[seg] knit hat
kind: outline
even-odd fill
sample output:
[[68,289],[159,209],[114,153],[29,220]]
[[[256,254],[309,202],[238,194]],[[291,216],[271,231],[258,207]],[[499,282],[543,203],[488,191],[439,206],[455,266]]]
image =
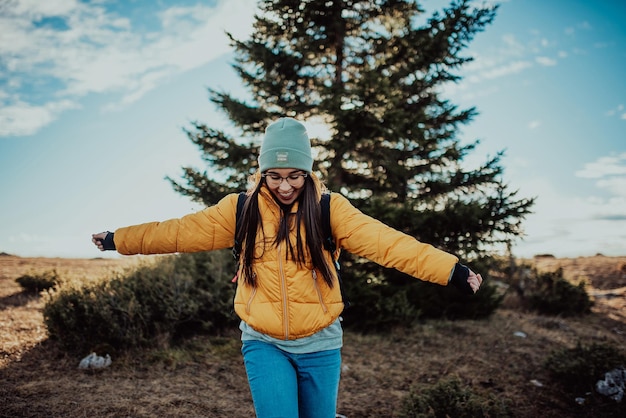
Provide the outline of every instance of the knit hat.
[[259,159],[258,157],[259,167],[261,172],[265,171],[271,168],[293,168],[302,170],[306,172],[311,172],[313,164],[310,141],[304,125],[292,118],[281,118],[267,126],[265,132],[265,136],[261,145]]

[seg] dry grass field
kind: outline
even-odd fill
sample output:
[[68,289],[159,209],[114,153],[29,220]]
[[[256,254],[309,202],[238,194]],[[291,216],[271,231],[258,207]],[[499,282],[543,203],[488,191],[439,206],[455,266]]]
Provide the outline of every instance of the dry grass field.
[[[553,270],[562,266],[566,279],[586,279],[595,302],[592,315],[573,318],[548,317],[522,311],[513,294],[507,294],[502,307],[487,321],[425,321],[410,332],[395,330],[384,336],[346,333],[338,412],[350,418],[398,416],[403,400],[413,386],[431,385],[442,379],[455,377],[478,393],[509,400],[515,417],[569,417],[586,416],[575,401],[564,396],[551,383],[542,363],[552,350],[574,347],[578,343],[606,342],[623,347],[626,340],[626,257],[607,257],[597,256],[571,259],[537,258],[528,262],[541,269]],[[47,337],[41,311],[43,303],[40,297],[23,293],[15,279],[23,274],[54,269],[61,275],[71,275],[88,281],[136,266],[137,258],[111,259],[35,259],[0,255],[0,417],[253,417],[253,411],[235,329],[230,337],[213,338],[199,337],[187,341],[183,347],[148,351],[114,358],[111,367],[98,372],[78,370],[79,357],[73,357],[59,350]]]

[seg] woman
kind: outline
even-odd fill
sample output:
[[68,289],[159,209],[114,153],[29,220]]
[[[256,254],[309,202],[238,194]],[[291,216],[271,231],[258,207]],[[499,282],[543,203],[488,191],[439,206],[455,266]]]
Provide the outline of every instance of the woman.
[[[242,244],[234,311],[241,317],[242,352],[257,417],[335,418],[340,371],[342,339],[343,334],[339,317],[344,307],[341,293],[331,254],[323,248],[320,201],[322,186],[312,171],[313,161],[309,139],[304,125],[292,118],[281,118],[267,127],[258,159],[259,169],[243,207],[239,240]],[[479,289],[483,278],[459,263],[457,258],[389,227],[359,211],[342,194],[330,193],[330,224],[337,247],[423,280],[445,285],[451,283],[471,294]],[[205,251],[232,247],[234,243],[238,194],[230,194],[213,206],[181,218],[120,228],[115,233],[105,232],[92,235],[92,240],[100,250],[116,249],[122,254],[148,254]]]

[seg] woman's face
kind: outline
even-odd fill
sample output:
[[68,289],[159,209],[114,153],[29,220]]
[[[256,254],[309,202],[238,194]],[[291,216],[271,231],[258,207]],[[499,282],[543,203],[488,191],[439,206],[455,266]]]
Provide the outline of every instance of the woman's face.
[[274,168],[268,170],[264,173],[262,175],[266,182],[266,185],[279,202],[285,205],[291,205],[299,196],[304,188],[306,175],[308,174],[301,170],[290,168]]

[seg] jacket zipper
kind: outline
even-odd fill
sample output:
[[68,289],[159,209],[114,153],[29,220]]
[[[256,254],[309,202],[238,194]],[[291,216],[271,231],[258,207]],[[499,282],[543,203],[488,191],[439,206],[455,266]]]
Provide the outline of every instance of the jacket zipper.
[[254,287],[248,300],[246,307],[246,312],[249,316],[250,314],[250,308],[253,300],[256,294],[258,288]]
[[327,313],[328,311],[323,299],[323,297],[317,281],[317,274],[315,270],[312,270],[312,273],[314,286],[318,296],[320,304],[322,307],[324,313]]
[[278,246],[278,253],[279,271],[283,301],[284,335],[284,339],[288,341],[289,333],[289,321],[288,310],[287,289],[284,271],[283,261],[281,251],[281,243]]

